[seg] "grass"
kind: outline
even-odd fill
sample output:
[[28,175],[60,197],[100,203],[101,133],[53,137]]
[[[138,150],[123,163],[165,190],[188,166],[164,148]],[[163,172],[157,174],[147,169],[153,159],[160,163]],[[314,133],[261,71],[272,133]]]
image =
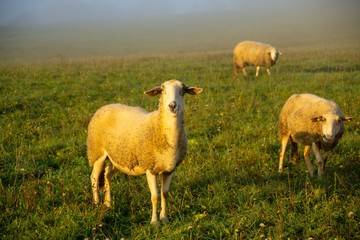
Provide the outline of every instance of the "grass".
[[[253,77],[255,69],[248,69],[248,78],[232,76],[232,58],[229,52],[181,54],[131,58],[88,58],[84,59],[7,63],[0,63],[0,130],[0,212],[0,235],[2,239],[244,239],[351,239],[360,238],[359,216],[360,128],[360,80],[359,49],[345,49],[333,51],[308,49],[302,50],[290,49],[281,58],[269,77],[262,71],[258,78]],[[141,106],[150,111],[157,108],[157,98],[145,97],[142,92],[172,78],[184,81],[187,85],[203,87],[205,92],[198,96],[186,96],[186,124],[189,140],[189,149],[187,159],[177,170],[173,179],[168,204],[170,224],[150,227],[151,201],[145,177],[127,177],[122,174],[115,174],[113,184],[113,209],[93,206],[90,188],[90,171],[86,157],[86,136],[88,123],[93,113],[101,106],[115,102]],[[333,100],[339,104],[344,114],[356,117],[354,121],[346,123],[346,133],[330,157],[325,177],[321,180],[307,176],[303,159],[297,165],[292,165],[287,157],[283,174],[277,172],[280,145],[277,139],[277,117],[282,106],[291,93],[310,92]]]

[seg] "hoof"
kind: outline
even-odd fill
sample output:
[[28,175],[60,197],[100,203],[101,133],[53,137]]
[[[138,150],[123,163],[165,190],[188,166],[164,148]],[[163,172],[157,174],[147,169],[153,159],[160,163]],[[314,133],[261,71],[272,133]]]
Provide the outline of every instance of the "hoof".
[[168,218],[166,216],[165,218],[161,218],[162,223],[164,224],[168,224],[169,222]]

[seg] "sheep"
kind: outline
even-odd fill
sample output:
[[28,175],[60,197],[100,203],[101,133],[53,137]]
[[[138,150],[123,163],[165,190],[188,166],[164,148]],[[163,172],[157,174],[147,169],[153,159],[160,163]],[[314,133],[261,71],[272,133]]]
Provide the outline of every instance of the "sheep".
[[[281,148],[279,166],[279,172],[282,172],[283,168],[283,163],[286,147],[289,139],[291,143],[291,154],[293,163],[296,163],[297,157],[297,152],[298,144],[304,144],[304,156],[309,174],[313,178],[313,170],[310,158],[310,152],[311,146],[314,151],[318,166],[318,175],[320,179],[324,172],[329,151],[333,149],[337,144],[344,132],[344,121],[348,121],[352,119],[352,117],[344,117],[336,103],[312,94],[303,93],[305,94],[295,94],[289,97],[282,109],[279,116],[279,139],[281,143]],[[323,154],[322,156],[320,150],[322,150]]]
[[[88,126],[87,149],[89,164],[92,168],[91,180],[94,204],[99,204],[98,190],[100,181],[104,181],[105,195],[104,203],[107,207],[111,207],[110,185],[113,174],[120,171],[128,175],[146,175],[149,188],[151,193],[152,209],[151,224],[156,225],[158,220],[156,215],[158,199],[157,175],[161,174],[161,207],[160,218],[164,223],[168,223],[166,212],[166,199],[172,177],[176,168],[183,160],[187,153],[187,138],[184,126],[184,94],[196,95],[202,93],[202,88],[190,87],[177,80],[168,80],[160,86],[144,92],[147,96],[154,96],[161,94],[158,111],[149,112],[139,107],[132,107],[120,104],[112,104],[104,106],[95,112]],[[104,162],[109,159],[108,165]],[[100,175],[105,179],[99,179]]]
[[248,76],[245,69],[246,66],[256,66],[256,78],[259,74],[260,66],[265,66],[268,75],[270,75],[270,67],[276,64],[278,58],[282,53],[272,46],[271,45],[258,42],[250,41],[242,41],[236,45],[233,51],[234,69],[234,74],[237,75],[239,68],[242,69],[244,76]]

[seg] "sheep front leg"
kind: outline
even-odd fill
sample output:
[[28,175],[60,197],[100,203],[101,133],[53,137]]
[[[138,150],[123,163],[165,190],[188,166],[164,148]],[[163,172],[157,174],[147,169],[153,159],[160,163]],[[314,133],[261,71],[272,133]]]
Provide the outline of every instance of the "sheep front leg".
[[105,161],[107,156],[106,157],[106,153],[97,160],[95,162],[93,166],[93,169],[90,177],[91,181],[91,185],[93,194],[93,199],[95,204],[98,204],[99,202],[99,196],[98,192],[99,186],[99,177],[101,173],[104,169]]
[[156,175],[151,173],[148,169],[146,172],[146,173],[148,185],[151,193],[152,211],[151,225],[156,225],[157,223],[157,213],[158,193],[156,177]]
[[322,156],[324,164],[323,169],[325,172],[328,157],[329,152],[327,151],[326,150],[323,154],[323,156]]
[[234,75],[236,76],[238,72],[239,68],[239,67],[235,61],[234,62]]
[[320,152],[320,150],[317,144],[313,142],[312,145],[313,150],[317,160],[318,168],[318,175],[320,179],[324,172],[324,162]]
[[310,154],[311,146],[306,145],[304,148],[304,156],[307,168],[309,173],[312,178],[313,176],[313,170],[311,161],[310,156]]
[[271,75],[270,69],[268,67],[266,70],[268,75]]
[[167,195],[169,191],[172,178],[174,172],[169,173],[171,174],[164,174],[162,175],[161,190],[161,207],[160,218],[166,225],[168,222],[168,220],[166,212],[166,203]]
[[247,76],[247,73],[245,67],[243,67],[241,68],[244,76]]
[[260,66],[257,66],[256,68],[256,72],[255,76],[258,77],[260,68]]

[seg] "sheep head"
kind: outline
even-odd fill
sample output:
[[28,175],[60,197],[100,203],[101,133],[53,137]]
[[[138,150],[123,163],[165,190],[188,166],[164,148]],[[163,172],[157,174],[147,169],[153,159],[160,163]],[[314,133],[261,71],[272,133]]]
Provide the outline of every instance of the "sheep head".
[[344,126],[343,122],[345,121],[349,121],[353,118],[351,117],[340,117],[339,115],[332,113],[326,113],[326,114],[319,116],[318,116],[311,118],[312,122],[321,122],[322,124],[322,131],[323,141],[331,143],[335,141],[338,134],[342,130]]
[[183,96],[187,93],[191,95],[196,95],[201,93],[203,89],[196,87],[191,87],[187,86],[183,83],[177,80],[168,80],[161,85],[154,88],[150,90],[143,92],[149,96],[155,96],[159,94],[163,94],[162,95],[161,101],[169,114],[173,116],[177,116],[178,114],[183,112],[184,106],[184,100]]

